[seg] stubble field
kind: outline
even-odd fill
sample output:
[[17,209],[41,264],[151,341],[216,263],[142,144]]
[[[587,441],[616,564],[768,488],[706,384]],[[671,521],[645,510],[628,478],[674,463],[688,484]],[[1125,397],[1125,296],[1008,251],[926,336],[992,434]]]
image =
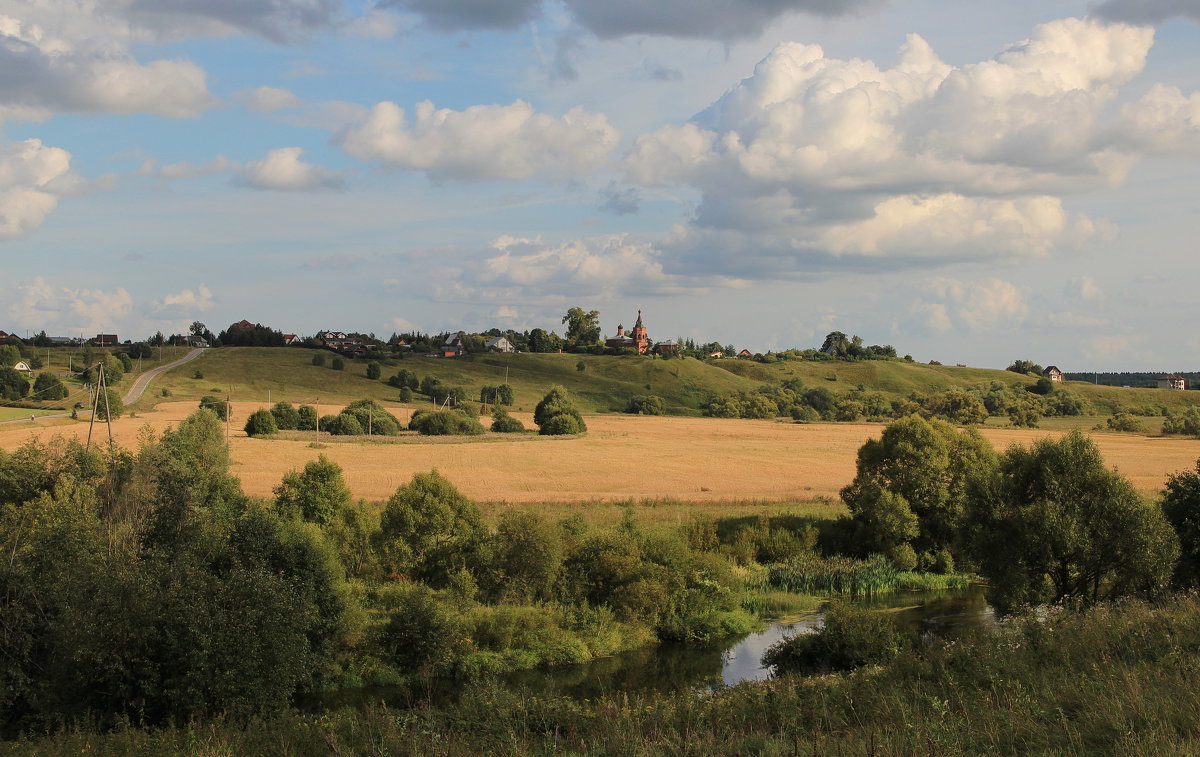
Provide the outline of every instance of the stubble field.
[[[248,414],[263,406],[259,403],[235,402],[229,430],[233,470],[250,496],[268,497],[284,473],[324,454],[343,467],[348,484],[357,497],[381,502],[416,473],[437,469],[471,498],[481,502],[554,505],[649,500],[675,500],[700,506],[737,502],[812,502],[837,497],[838,490],[853,478],[856,452],[863,442],[882,433],[881,424],[798,424],[752,420],[604,415],[587,417],[590,432],[579,439],[497,434],[465,439],[408,436],[382,441],[365,441],[323,436],[314,448],[315,434],[292,440],[248,438],[241,429]],[[1200,456],[1200,440],[1107,433],[1092,433],[1106,460],[1148,496],[1158,492],[1169,474],[1193,467]],[[113,423],[115,442],[133,449],[146,426],[157,433],[194,412],[196,405],[190,402],[164,402],[155,409]],[[0,448],[13,449],[35,435],[45,440],[56,434],[86,438],[88,423],[59,420],[0,427]],[[984,428],[981,433],[999,449],[1062,432],[1047,430]],[[107,430],[98,422],[93,438],[107,441]],[[411,410],[393,407],[392,412],[405,423]],[[533,427],[530,415],[517,413],[527,427]],[[323,414],[337,409],[321,407]]]

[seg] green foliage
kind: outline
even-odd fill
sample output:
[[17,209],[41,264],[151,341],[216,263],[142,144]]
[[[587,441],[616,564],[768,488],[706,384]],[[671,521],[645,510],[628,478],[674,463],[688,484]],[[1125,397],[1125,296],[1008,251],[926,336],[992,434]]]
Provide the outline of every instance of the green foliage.
[[402,669],[411,671],[424,670],[430,673],[448,673],[464,629],[456,613],[438,601],[429,587],[421,584],[398,584],[387,588],[381,597],[387,620],[378,633],[376,644],[384,659]]
[[192,374],[192,379],[203,379],[204,375],[199,369],[195,369]]
[[[535,408],[534,421],[539,428],[539,432],[544,435],[576,434],[586,432],[586,426],[580,413],[576,410],[565,389],[560,386],[554,386],[545,396]],[[564,416],[559,420],[552,420],[558,416]]]
[[644,415],[652,415],[659,416],[665,414],[665,404],[661,397],[654,395],[636,395],[630,398],[625,410],[626,413]]
[[1016,360],[1005,370],[1025,375],[1032,375],[1041,376],[1043,372],[1043,367],[1031,361],[1025,360]]
[[539,430],[540,435],[575,435],[584,433],[586,428],[580,418],[566,413],[560,413],[549,417],[542,425]]
[[9,365],[0,365],[0,399],[9,400],[21,400],[30,393],[30,385],[24,376]]
[[323,352],[315,352],[310,361],[311,365],[320,367],[325,365],[325,356]]
[[585,348],[599,344],[600,333],[599,318],[599,310],[585,311],[577,306],[569,309],[562,319],[562,323],[567,325],[565,340],[565,346],[569,349]]
[[133,363],[131,357],[123,351],[115,356],[119,362],[124,373],[129,373],[133,371]]
[[988,413],[986,407],[976,394],[957,388],[952,388],[930,396],[924,401],[921,414],[927,418],[940,418],[956,424],[967,425],[981,424],[987,421]]
[[1106,419],[1105,428],[1112,431],[1124,432],[1145,433],[1146,429],[1142,422],[1130,413],[1122,411],[1118,412]]
[[270,410],[264,409],[259,409],[251,414],[248,418],[244,427],[244,431],[250,436],[261,436],[273,434],[278,432],[278,428],[274,416]]
[[373,435],[395,436],[399,434],[401,429],[399,421],[377,402],[370,399],[362,399],[351,403],[343,409],[342,413],[354,416],[363,430]]
[[291,471],[285,474],[281,482],[274,490],[276,507],[285,514],[323,525],[330,522],[339,511],[351,505],[351,494],[343,479],[341,467],[321,454],[317,460],[307,463],[302,471]]
[[1047,416],[1076,416],[1083,415],[1087,408],[1082,398],[1074,392],[1059,388],[1046,395],[1044,402]]
[[1126,479],[1106,467],[1094,444],[1075,431],[1059,440],[1043,439],[1030,448],[1011,447],[988,477],[973,482],[966,524],[972,553],[981,574],[988,579],[988,601],[1005,613],[1021,606],[1068,600],[1085,604],[1115,597],[1160,591],[1167,584],[1179,552],[1178,540],[1160,511],[1146,505]]
[[1170,413],[1165,418],[1161,429],[1164,434],[1177,434],[1193,436],[1200,436],[1200,408],[1192,406],[1178,413]]
[[1174,574],[1174,583],[1179,588],[1192,588],[1200,585],[1200,461],[1195,470],[1177,473],[1168,479],[1161,503],[1163,514],[1174,530],[1180,542],[1180,556]]
[[400,387],[398,398],[400,402],[408,403],[413,401],[413,390],[407,386]]
[[415,474],[410,483],[400,487],[388,501],[381,516],[379,550],[384,566],[391,571],[429,584],[437,588],[448,585],[451,575],[458,570],[474,570],[477,566],[487,537],[478,508],[441,475],[434,471],[427,474]]
[[956,555],[969,482],[989,475],[996,465],[996,455],[990,445],[973,429],[961,434],[946,422],[910,416],[887,425],[880,440],[870,440],[859,449],[855,480],[840,492],[852,515],[856,534],[853,541],[863,553],[876,552],[890,553],[901,544],[909,544],[917,555],[921,569],[932,569],[945,562],[936,556],[945,549]]
[[21,352],[17,347],[10,344],[0,344],[0,368],[13,368],[17,362],[22,361],[22,356]]
[[814,633],[791,636],[771,646],[763,655],[762,662],[764,666],[773,668],[777,674],[794,673],[811,673],[854,669],[863,665],[884,664],[892,660],[903,650],[913,645],[913,640],[901,632],[895,623],[886,615],[841,603],[834,603],[825,611],[823,628]]
[[502,384],[497,386],[486,385],[481,388],[479,397],[480,402],[486,404],[493,404],[506,405],[510,406],[514,404],[514,394],[512,386],[508,384]]
[[493,420],[491,426],[492,432],[505,433],[517,433],[524,432],[526,429],[521,421],[511,416],[501,407],[497,407],[492,414]]
[[1040,422],[1043,405],[1033,395],[1020,398],[1013,398],[1007,405],[1007,413],[1011,424],[1016,427],[1036,428]]
[[320,430],[336,436],[361,436],[367,432],[355,415],[344,413],[334,415],[325,415],[320,420]]
[[420,384],[415,373],[406,369],[401,369],[387,380],[387,383],[394,388],[415,390],[419,388]]
[[484,429],[476,418],[453,410],[440,410],[432,411],[423,409],[414,412],[409,424],[409,429],[417,431],[423,435],[479,435],[484,433]]
[[547,601],[552,599],[565,556],[565,547],[560,529],[540,514],[528,511],[508,511],[501,516],[492,545],[494,579],[491,594],[503,599],[518,601]]
[[97,420],[115,420],[121,417],[124,412],[124,406],[119,393],[115,389],[105,388],[99,395],[99,400],[96,407],[95,416]]
[[380,363],[376,361],[372,361],[367,364],[365,374],[366,378],[372,380],[376,380],[380,379],[382,372],[382,367]]
[[228,410],[229,406],[227,400],[211,395],[204,395],[198,404],[201,409],[206,409],[214,413],[218,419],[223,421],[228,418]]
[[288,402],[281,401],[275,404],[270,411],[274,418],[278,430],[296,430],[299,428],[300,416],[297,410]]
[[317,420],[317,413],[315,407],[308,405],[301,405],[297,410],[297,417],[296,430],[306,431],[316,430]]
[[35,398],[42,400],[48,400],[53,401],[67,398],[70,393],[59,377],[51,373],[43,372],[38,375],[33,386],[33,394]]
[[339,371],[344,370],[345,366],[345,361],[340,357],[336,356],[331,359],[331,366],[332,370]]

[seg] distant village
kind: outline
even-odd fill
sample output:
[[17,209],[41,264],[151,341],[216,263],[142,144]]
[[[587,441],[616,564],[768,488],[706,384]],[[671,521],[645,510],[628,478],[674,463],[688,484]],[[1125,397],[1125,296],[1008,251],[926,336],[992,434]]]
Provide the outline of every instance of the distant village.
[[[899,357],[891,345],[866,345],[859,337],[831,331],[819,348],[756,353],[727,344],[683,339],[652,340],[640,309],[630,329],[619,322],[613,335],[601,335],[598,312],[572,308],[562,320],[567,326],[565,335],[539,328],[524,331],[493,329],[477,333],[455,331],[427,334],[418,332],[394,333],[384,340],[371,333],[322,330],[311,336],[300,336],[244,319],[215,334],[202,322],[193,322],[187,334],[164,335],[160,332],[144,340],[121,340],[116,333],[99,333],[94,336],[50,336],[44,331],[23,338],[17,333],[0,330],[0,343],[20,347],[89,347],[117,349],[137,358],[147,349],[166,345],[199,348],[227,346],[292,347],[329,350],[351,359],[379,360],[406,355],[457,359],[472,354],[499,353],[572,353],[602,355],[637,355],[663,358],[738,359],[766,362],[793,359],[816,360],[914,360],[910,355]],[[1181,391],[1189,389],[1189,375],[1142,373],[1066,373],[1053,365],[1042,368],[1026,361],[1016,361],[1017,372],[1029,372],[1057,383],[1065,380],[1085,380],[1117,386],[1139,386]],[[22,359],[12,366],[2,366],[25,374],[37,369]]]

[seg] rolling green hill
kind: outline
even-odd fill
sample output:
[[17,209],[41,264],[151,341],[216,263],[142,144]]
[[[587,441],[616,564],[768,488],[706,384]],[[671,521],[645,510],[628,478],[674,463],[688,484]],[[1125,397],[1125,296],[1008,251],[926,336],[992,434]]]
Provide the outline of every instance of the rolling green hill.
[[[654,358],[529,353],[508,355],[486,354],[455,358],[412,357],[383,363],[383,380],[405,367],[421,378],[432,376],[449,386],[465,388],[468,398],[477,399],[480,387],[508,382],[514,387],[517,408],[530,411],[552,385],[562,385],[571,392],[583,412],[609,412],[622,410],[631,396],[642,394],[660,395],[672,413],[695,415],[708,395],[753,391],[761,386],[799,378],[807,387],[822,386],[841,396],[861,387],[897,398],[916,392],[926,395],[953,387],[966,388],[995,381],[1011,384],[1032,384],[1036,379],[1005,371],[893,361],[788,361],[764,364],[745,360],[658,359]],[[327,366],[311,366],[314,350],[291,348],[233,348],[210,349],[201,359],[160,377],[140,404],[144,406],[164,400],[160,390],[167,387],[173,399],[196,399],[206,394],[229,394],[233,400],[244,400],[337,403],[366,397],[396,402],[398,392],[383,381],[366,379],[366,362],[347,360],[344,371],[334,371],[328,364],[334,355],[325,351]],[[1099,415],[1111,413],[1114,409],[1161,405],[1173,410],[1200,403],[1199,392],[1097,386],[1084,382],[1068,382],[1063,386],[1082,395]],[[192,378],[197,369],[204,378]]]

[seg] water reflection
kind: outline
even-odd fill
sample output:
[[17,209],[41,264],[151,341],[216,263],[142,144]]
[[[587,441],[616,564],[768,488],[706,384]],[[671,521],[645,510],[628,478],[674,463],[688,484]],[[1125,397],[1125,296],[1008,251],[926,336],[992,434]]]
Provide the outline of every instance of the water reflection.
[[[574,698],[595,698],[615,692],[659,692],[706,689],[769,678],[770,671],[761,667],[761,656],[769,646],[787,636],[819,629],[823,615],[818,613],[771,624],[765,630],[709,646],[664,645],[637,650],[575,666],[522,671],[505,676],[501,682],[514,689],[535,692],[540,696],[566,696]],[[931,593],[897,593],[852,599],[855,604],[892,613],[896,621],[925,639],[954,638],[969,630],[996,622],[979,586],[964,591]],[[453,699],[459,688],[456,682],[445,681],[419,693],[393,686],[338,692],[313,702],[317,709],[382,701],[403,707],[417,700],[443,702]]]

